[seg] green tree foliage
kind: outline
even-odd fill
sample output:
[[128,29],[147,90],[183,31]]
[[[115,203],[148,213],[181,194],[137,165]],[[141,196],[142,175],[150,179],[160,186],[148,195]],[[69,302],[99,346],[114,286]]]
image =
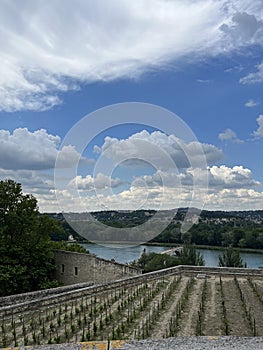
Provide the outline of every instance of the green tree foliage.
[[134,263],[134,265],[143,269],[143,272],[149,272],[166,268],[179,265],[180,263],[178,258],[177,257],[173,257],[167,254],[149,253],[151,254],[142,254],[138,261]]
[[0,281],[0,296],[31,291],[58,285],[54,278],[55,274],[54,254],[52,245],[50,244],[49,233],[54,231],[59,230],[59,224],[46,215],[39,215],[36,198],[31,195],[23,194],[21,185],[11,180],[0,181]]
[[219,264],[217,264],[221,267],[238,267],[242,268],[243,267],[247,267],[246,265],[241,258],[239,250],[232,249],[234,248],[230,246],[221,254],[223,255],[219,255]]
[[204,261],[203,257],[200,253],[196,251],[196,249],[193,245],[185,244],[183,247],[181,255],[177,257],[167,254],[163,254],[153,253],[148,254],[144,251],[138,261],[135,261],[131,264],[143,269],[144,272],[149,272],[158,270],[170,267],[181,265],[189,265],[204,266]]
[[223,222],[219,224],[213,223],[208,223],[200,222],[199,224],[195,224],[186,234],[182,235],[180,232],[180,225],[172,223],[159,235],[152,240],[152,242],[165,243],[172,243],[181,244],[190,242],[197,245],[220,246],[228,246],[230,245],[234,247],[258,249],[263,249],[263,229],[262,225],[249,222],[245,220],[239,222],[240,226],[234,227],[232,223]]
[[77,243],[73,243],[67,244],[66,242],[62,241],[58,242],[52,242],[52,245],[54,249],[61,250],[71,251],[73,252],[84,253],[88,254],[89,252],[81,245]]
[[184,265],[203,266],[205,265],[204,259],[202,254],[199,251],[198,253],[194,245],[186,244],[183,247],[181,254],[179,258],[180,262],[180,264]]

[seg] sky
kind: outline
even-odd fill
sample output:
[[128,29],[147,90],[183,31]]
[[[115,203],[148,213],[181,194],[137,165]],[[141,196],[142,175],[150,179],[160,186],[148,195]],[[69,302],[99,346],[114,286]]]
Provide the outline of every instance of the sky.
[[50,1],[30,0],[1,0],[0,8],[0,180],[10,178],[22,184],[24,192],[36,195],[40,211],[45,212],[106,210],[167,209],[186,206],[194,206],[211,210],[250,210],[263,209],[263,166],[262,157],[263,133],[263,0],[105,0],[54,0]]

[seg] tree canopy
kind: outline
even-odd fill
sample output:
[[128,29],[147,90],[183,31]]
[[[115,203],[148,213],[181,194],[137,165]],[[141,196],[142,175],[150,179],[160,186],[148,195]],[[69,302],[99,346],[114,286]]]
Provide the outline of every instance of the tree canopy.
[[239,250],[234,250],[232,246],[230,246],[221,254],[223,255],[219,255],[219,266],[222,267],[238,267],[242,268],[243,267],[247,267],[246,265],[241,258]]
[[144,272],[149,272],[170,267],[181,265],[189,265],[204,266],[204,260],[202,255],[198,252],[196,250],[195,246],[189,244],[185,244],[179,257],[171,256],[168,254],[164,254],[152,253],[148,254],[144,251],[141,256],[138,260],[133,262],[132,265],[143,269]]
[[55,279],[55,269],[53,248],[50,242],[49,233],[52,231],[59,231],[58,223],[47,216],[39,214],[36,198],[33,195],[23,194],[21,184],[17,183],[12,180],[0,181],[0,281],[0,296],[31,291],[58,285]]

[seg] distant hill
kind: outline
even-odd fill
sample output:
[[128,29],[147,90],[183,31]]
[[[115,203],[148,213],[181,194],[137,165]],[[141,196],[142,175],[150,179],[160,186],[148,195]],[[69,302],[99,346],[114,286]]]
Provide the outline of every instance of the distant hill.
[[[161,211],[157,212],[153,210],[124,211],[103,211],[88,213],[70,213],[50,214],[53,218],[61,221],[64,228],[63,234],[52,236],[51,240],[66,240],[70,233],[77,241],[109,242],[110,243],[116,242],[121,243],[133,243],[140,244],[146,242],[181,244],[188,242],[198,245],[211,246],[227,246],[231,245],[235,247],[250,249],[263,249],[263,210],[247,211],[213,211],[203,210],[200,214],[200,210],[193,208],[180,208],[176,211]],[[183,222],[190,226],[188,230],[182,230],[182,224]],[[143,227],[139,225],[150,223]],[[122,230],[115,229],[120,227]]]
[[[113,224],[119,222],[124,222],[132,224],[133,227],[144,222],[150,219],[156,214],[156,210],[138,210],[134,211],[124,210],[119,211],[111,210],[109,211],[97,211],[86,213],[49,213],[50,216],[56,219],[62,220],[66,217],[68,217],[72,220],[86,220],[91,219],[98,220],[105,223],[109,223]],[[200,214],[200,209],[194,208],[178,208],[173,220],[183,220],[187,212],[190,217],[196,215],[200,216],[200,220],[209,220],[222,219],[229,220],[234,219],[238,220],[253,221],[263,222],[263,210],[234,211],[219,211],[202,210]],[[161,211],[164,217],[170,211],[168,210],[166,211]]]

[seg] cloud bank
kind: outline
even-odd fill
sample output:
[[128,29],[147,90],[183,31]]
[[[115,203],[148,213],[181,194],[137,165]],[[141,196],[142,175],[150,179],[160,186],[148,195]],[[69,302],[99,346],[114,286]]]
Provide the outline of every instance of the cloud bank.
[[[90,172],[86,175],[78,175],[72,179],[67,178],[67,167],[78,158],[86,165],[85,171],[94,165],[91,161],[77,153],[73,146],[66,146],[60,150],[59,146],[61,141],[59,136],[53,135],[42,129],[32,132],[25,128],[20,128],[11,133],[5,130],[0,130],[0,179],[11,178],[23,184],[24,191],[34,194],[37,198],[42,211],[59,211],[54,187],[53,170],[57,154],[61,151],[61,164],[64,168],[61,173],[65,175],[64,181],[65,185],[58,195],[63,198],[65,205],[64,210],[75,211],[86,211],[110,209],[130,209],[153,208],[158,209],[160,203],[166,208],[200,204],[192,201],[193,187],[199,200],[206,202],[207,208],[214,209],[222,208],[227,209],[237,208],[250,209],[262,207],[263,194],[260,190],[261,183],[254,179],[251,170],[242,166],[229,167],[215,164],[222,160],[223,152],[213,145],[199,143],[198,148],[194,142],[187,143],[177,138],[173,135],[168,136],[158,131],[150,133],[145,130],[132,135],[126,139],[119,139],[107,137],[101,147],[95,147],[99,157],[104,151],[116,165],[124,154],[127,159],[131,158],[131,162],[119,164],[131,173],[129,166],[134,166],[134,158],[145,159],[146,155],[158,168],[150,174],[146,163],[139,162],[135,164],[141,175],[134,176],[132,179],[119,177],[99,172]],[[172,169],[166,167],[162,158],[155,153],[158,147],[163,149],[171,158],[176,166]],[[200,148],[211,164],[208,168],[199,166]],[[262,136],[261,124],[263,116],[259,116],[258,121],[259,127],[254,136]],[[196,159],[191,165],[185,153],[186,150],[189,158]],[[150,147],[140,147],[142,141]],[[208,193],[206,193],[207,178],[209,186]],[[77,197],[74,189],[78,190]]]
[[47,133],[47,131],[43,129],[38,130],[34,132],[30,132],[27,128],[17,128],[12,134],[6,130],[0,130],[0,165],[2,169],[17,170],[35,170],[54,169],[56,158],[60,151],[60,166],[64,168],[71,166],[72,162],[77,159],[78,160],[89,161],[83,158],[75,149],[73,145],[65,146],[59,151],[58,148],[61,140],[59,136],[55,136]]
[[[103,0],[96,2],[89,0],[63,1],[55,0],[51,2],[13,0],[0,2],[0,110],[5,111],[33,110],[41,111],[62,103],[62,93],[74,89],[79,89],[82,83],[98,81],[107,81],[123,78],[133,79],[148,71],[171,65],[175,68],[179,68],[183,62],[191,62],[216,55],[227,54],[249,45],[262,45],[263,21],[263,5],[261,0],[237,0],[233,1],[195,0],[180,1],[152,0],[133,1],[127,0]],[[256,73],[252,73],[241,80],[242,84],[262,81],[263,64],[260,64]]]
[[[106,155],[106,157],[111,158],[116,164],[120,162],[124,159],[127,159],[126,165],[131,166],[145,166],[145,163],[137,162],[141,159],[147,160],[150,164],[157,165],[158,169],[167,170],[169,165],[167,161],[164,157],[164,152],[172,161],[173,168],[175,167],[179,169],[193,167],[200,167],[213,164],[222,159],[223,155],[222,151],[213,145],[209,144],[201,143],[194,141],[187,143],[174,135],[167,135],[159,131],[157,131],[150,133],[145,130],[132,135],[126,139],[121,139],[106,137],[101,148],[95,145],[95,151]],[[203,162],[205,158],[206,163]]]

